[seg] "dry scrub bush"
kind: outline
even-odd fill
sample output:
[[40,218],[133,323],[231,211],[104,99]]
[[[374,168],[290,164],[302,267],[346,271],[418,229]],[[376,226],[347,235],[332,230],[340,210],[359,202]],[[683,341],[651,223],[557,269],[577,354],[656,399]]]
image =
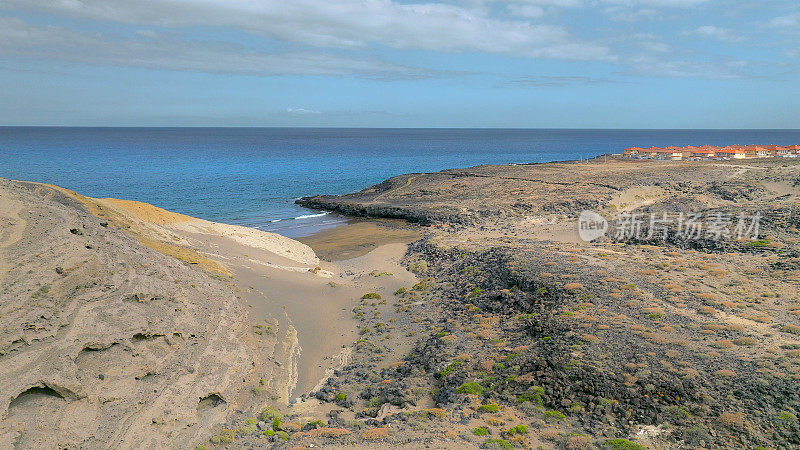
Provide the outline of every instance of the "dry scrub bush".
[[736,345],[741,346],[753,346],[757,343],[756,339],[749,337],[740,337],[742,338],[738,338],[733,341]]
[[800,335],[800,326],[789,324],[783,326],[780,330],[783,332],[793,334]]
[[363,432],[361,437],[366,440],[374,440],[385,439],[389,437],[389,431],[388,427],[381,427],[369,429]]
[[722,339],[724,340],[718,340],[710,344],[712,347],[720,349],[726,349],[733,348],[735,344],[731,341]]
[[713,307],[707,306],[700,306],[702,307],[698,308],[698,312],[699,314],[708,315],[713,315],[717,313],[717,312]]
[[323,437],[334,438],[343,436],[351,434],[351,430],[341,428],[323,427],[313,429],[306,432],[297,433],[292,437],[299,437],[303,436],[310,437]]
[[581,337],[582,340],[588,343],[592,344],[599,343],[601,339],[596,336],[589,334],[583,334]]
[[769,323],[773,320],[767,315],[761,314],[763,315],[754,315],[743,317],[745,318],[756,322],[763,323]]
[[540,431],[539,436],[541,439],[549,441],[554,441],[558,439],[561,433],[558,429],[550,428],[545,428]]
[[582,289],[585,287],[580,283],[568,283],[563,286],[565,290],[573,291],[577,291]]
[[567,439],[564,445],[565,449],[570,450],[582,450],[590,448],[590,442],[588,437],[584,436],[572,436]]
[[731,427],[742,427],[744,424],[744,418],[742,413],[725,412],[720,415],[718,419],[720,423],[726,426]]

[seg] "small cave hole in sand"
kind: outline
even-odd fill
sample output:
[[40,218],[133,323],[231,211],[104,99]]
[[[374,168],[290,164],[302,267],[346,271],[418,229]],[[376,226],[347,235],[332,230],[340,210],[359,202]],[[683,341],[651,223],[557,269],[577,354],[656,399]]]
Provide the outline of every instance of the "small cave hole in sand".
[[161,334],[155,334],[135,333],[131,339],[132,342],[137,342],[148,341],[153,340],[160,337],[161,337],[165,336]]
[[37,409],[51,405],[55,402],[61,403],[65,401],[63,396],[53,389],[47,386],[37,386],[24,391],[11,401],[9,405],[9,415],[12,415],[16,412],[33,408]]
[[221,398],[218,394],[212,393],[200,399],[197,408],[198,412],[203,413],[201,412],[207,411],[221,405],[225,405],[226,404],[225,400]]

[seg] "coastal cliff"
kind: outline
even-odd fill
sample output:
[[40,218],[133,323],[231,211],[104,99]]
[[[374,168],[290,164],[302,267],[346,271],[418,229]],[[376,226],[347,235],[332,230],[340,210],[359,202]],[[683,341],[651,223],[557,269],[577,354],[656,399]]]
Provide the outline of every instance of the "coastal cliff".
[[[48,185],[0,180],[0,317],[0,380],[0,445],[4,448],[66,448],[105,447],[126,448],[193,447],[206,438],[237,409],[250,407],[252,386],[260,379],[289,381],[283,370],[290,365],[276,357],[276,346],[283,345],[275,335],[255,335],[247,306],[236,297],[227,268],[184,246],[163,227],[171,223],[189,223],[188,218],[143,204],[114,205],[120,202],[94,200]],[[273,391],[287,395],[285,386],[275,385]]]

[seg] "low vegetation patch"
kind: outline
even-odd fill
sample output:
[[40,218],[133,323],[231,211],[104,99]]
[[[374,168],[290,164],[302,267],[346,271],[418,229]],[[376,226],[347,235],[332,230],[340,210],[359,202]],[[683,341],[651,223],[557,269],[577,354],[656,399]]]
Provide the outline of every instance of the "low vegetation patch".
[[477,382],[468,382],[463,384],[457,388],[456,392],[460,394],[474,394],[479,395],[483,394],[484,390],[483,386],[482,386]]

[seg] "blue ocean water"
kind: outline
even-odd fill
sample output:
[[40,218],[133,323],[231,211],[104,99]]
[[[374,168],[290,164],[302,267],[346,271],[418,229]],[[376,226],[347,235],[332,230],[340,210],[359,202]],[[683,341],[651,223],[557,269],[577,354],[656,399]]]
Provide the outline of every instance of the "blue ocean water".
[[395,175],[412,172],[425,172],[484,164],[524,163],[585,158],[607,153],[617,153],[629,146],[764,144],[800,144],[800,130],[623,130],[509,129],[345,129],[269,128],[108,128],[0,127],[0,177],[57,184],[91,197],[112,197],[144,201],[170,210],[214,221],[256,227],[295,237],[341,222],[340,218],[318,215],[293,203],[297,197],[319,194],[340,194],[359,190]]

